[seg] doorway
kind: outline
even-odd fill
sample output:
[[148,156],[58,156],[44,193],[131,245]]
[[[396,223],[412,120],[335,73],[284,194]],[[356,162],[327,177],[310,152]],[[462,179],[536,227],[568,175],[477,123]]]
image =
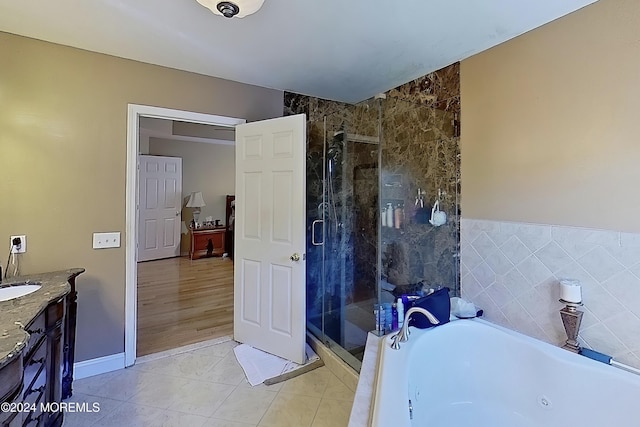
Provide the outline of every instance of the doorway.
[[[233,264],[225,253],[229,253],[226,211],[226,199],[235,192],[235,128],[142,117],[139,130],[140,144],[139,164],[138,241],[137,286],[138,290],[137,357],[160,352],[232,334],[233,316]],[[195,216],[193,203],[197,197],[202,205],[198,207],[200,227],[194,232],[189,225]],[[212,252],[206,250],[210,240]],[[192,238],[196,251],[192,252]]]
[[[137,347],[138,297],[137,262],[136,250],[138,237],[138,214],[137,210],[138,196],[138,172],[137,168],[140,145],[139,127],[141,118],[153,118],[226,127],[232,128],[239,124],[246,123],[244,119],[234,118],[169,109],[157,107],[129,104],[128,111],[127,140],[127,168],[126,191],[126,236],[125,243],[126,269],[125,326],[125,366],[130,366],[135,363]],[[167,331],[167,336],[171,335],[171,331]]]

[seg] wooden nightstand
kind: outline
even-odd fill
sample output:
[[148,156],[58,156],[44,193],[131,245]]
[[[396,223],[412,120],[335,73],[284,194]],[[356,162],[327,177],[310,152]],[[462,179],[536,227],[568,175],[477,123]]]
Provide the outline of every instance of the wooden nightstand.
[[190,258],[193,259],[210,256],[222,256],[225,250],[225,235],[227,230],[226,227],[219,227],[215,228],[208,228],[190,229],[191,244],[190,249]]

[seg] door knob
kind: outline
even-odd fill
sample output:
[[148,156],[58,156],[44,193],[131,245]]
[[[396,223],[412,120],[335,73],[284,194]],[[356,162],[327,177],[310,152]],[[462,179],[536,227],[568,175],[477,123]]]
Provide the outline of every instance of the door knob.
[[300,255],[297,253],[295,253],[290,256],[290,260],[296,262],[300,260]]
[[176,216],[179,216],[180,214],[180,213],[178,210],[176,213]]

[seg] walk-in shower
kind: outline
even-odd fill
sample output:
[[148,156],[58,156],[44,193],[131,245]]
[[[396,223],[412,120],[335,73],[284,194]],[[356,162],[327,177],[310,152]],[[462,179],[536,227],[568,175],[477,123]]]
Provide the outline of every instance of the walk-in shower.
[[[307,328],[356,370],[360,369],[367,333],[375,329],[374,304],[392,301],[401,290],[419,287],[449,286],[455,294],[460,286],[457,271],[458,231],[458,145],[451,124],[452,115],[435,109],[395,99],[374,99],[355,105],[342,105],[329,114],[309,117],[307,157]],[[423,211],[430,208],[436,197],[440,196],[440,206],[449,214],[447,223],[437,228],[420,220],[414,205],[418,187],[423,194]],[[381,212],[390,204],[403,219],[394,226],[382,225]]]

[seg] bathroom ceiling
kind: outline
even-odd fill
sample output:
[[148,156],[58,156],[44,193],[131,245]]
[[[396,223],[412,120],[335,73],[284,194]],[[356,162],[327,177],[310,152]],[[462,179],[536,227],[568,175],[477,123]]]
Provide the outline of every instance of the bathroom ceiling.
[[92,51],[265,87],[291,91],[340,101],[357,102],[470,56],[592,3],[597,0],[413,0],[391,1],[353,0],[267,0],[257,13],[241,19],[229,19],[213,14],[194,0],[8,0],[0,2],[0,31],[12,33]]

